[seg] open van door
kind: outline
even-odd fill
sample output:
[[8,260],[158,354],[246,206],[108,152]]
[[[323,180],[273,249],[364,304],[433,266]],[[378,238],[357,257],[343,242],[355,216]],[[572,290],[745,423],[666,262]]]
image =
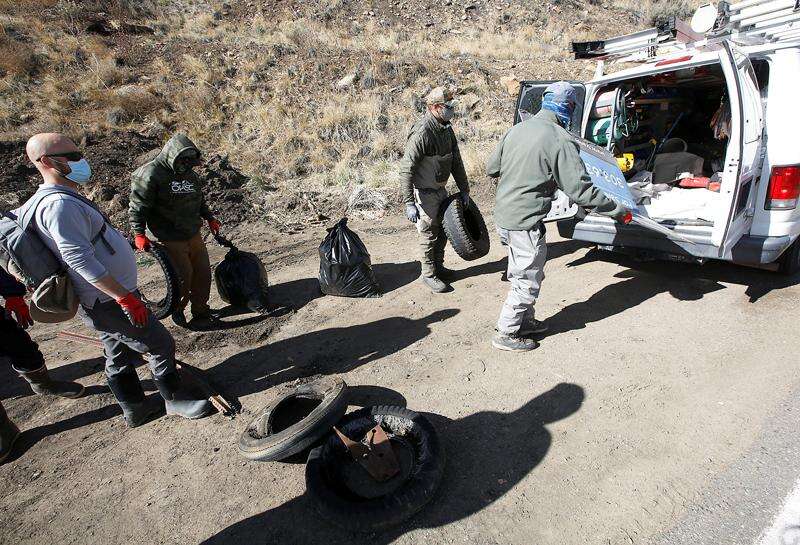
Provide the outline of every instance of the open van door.
[[731,130],[721,183],[720,194],[725,197],[715,216],[712,237],[713,244],[719,247],[719,258],[729,258],[733,247],[750,228],[754,210],[755,188],[762,164],[763,108],[755,71],[747,55],[732,42],[725,40],[719,53],[721,65],[727,84],[728,98],[731,111]]
[[[542,97],[547,86],[557,80],[538,80],[534,81],[522,81],[516,103],[513,123],[516,124],[533,116],[541,110]],[[542,222],[552,222],[571,218],[577,215],[580,208],[570,200],[561,190],[557,190],[550,211]],[[586,92],[585,85],[581,82],[569,81],[576,88],[576,107],[573,114],[569,131],[576,136],[580,136]]]

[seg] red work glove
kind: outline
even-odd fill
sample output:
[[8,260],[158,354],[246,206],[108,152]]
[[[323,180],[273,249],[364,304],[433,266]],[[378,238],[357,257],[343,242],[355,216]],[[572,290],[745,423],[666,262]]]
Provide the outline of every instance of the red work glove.
[[24,329],[26,329],[34,323],[31,317],[29,309],[22,296],[14,296],[12,297],[7,297],[6,300],[5,305],[7,312],[13,316],[18,324]]
[[134,245],[137,250],[142,251],[149,251],[151,248],[151,242],[145,234],[135,234],[134,241]]
[[133,325],[137,327],[143,327],[147,324],[148,318],[148,311],[146,307],[139,297],[132,293],[128,293],[126,296],[116,299],[116,301],[123,310]]
[[208,226],[210,230],[213,234],[218,235],[221,227],[221,223],[216,219],[212,218],[207,220]]
[[632,213],[631,211],[627,211],[624,216],[623,216],[617,220],[621,223],[626,224],[627,224],[631,223],[632,219]]

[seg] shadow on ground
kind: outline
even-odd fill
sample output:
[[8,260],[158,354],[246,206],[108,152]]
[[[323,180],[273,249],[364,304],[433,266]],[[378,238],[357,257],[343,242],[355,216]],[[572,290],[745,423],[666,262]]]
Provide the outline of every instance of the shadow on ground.
[[463,519],[484,509],[506,494],[540,464],[550,449],[553,438],[546,425],[570,416],[580,409],[585,397],[584,389],[575,384],[561,383],[531,400],[521,407],[508,413],[485,411],[454,420],[431,414],[425,415],[434,423],[446,446],[447,466],[441,488],[433,502],[419,515],[400,527],[367,537],[337,528],[318,518],[309,500],[305,495],[291,500],[275,508],[240,521],[204,541],[203,545],[229,545],[241,543],[352,543],[365,542],[376,545],[387,545],[409,531],[422,528],[438,528]]
[[703,265],[657,260],[642,261],[622,254],[595,249],[588,252],[582,257],[568,264],[568,266],[575,266],[596,261],[612,262],[631,269],[632,274],[651,275],[661,282],[666,282],[670,287],[670,292],[684,290],[695,291],[703,284],[722,282],[744,286],[750,303],[755,303],[770,292],[791,287],[800,283],[800,273],[790,276],[786,276],[776,272],[737,265],[727,262],[711,260]]
[[459,311],[454,308],[435,312],[421,319],[393,317],[348,327],[328,328],[277,341],[239,353],[206,370],[212,381],[228,394],[237,397],[242,397],[303,376],[318,374],[337,374],[346,372],[397,352],[427,336],[431,332],[430,325],[455,316]]

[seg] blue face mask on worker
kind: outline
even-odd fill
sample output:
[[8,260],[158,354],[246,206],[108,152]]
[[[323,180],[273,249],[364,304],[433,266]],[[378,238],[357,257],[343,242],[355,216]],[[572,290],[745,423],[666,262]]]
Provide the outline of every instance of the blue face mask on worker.
[[547,93],[543,96],[542,103],[542,109],[551,111],[555,113],[561,125],[569,131],[575,106],[574,102],[568,100],[564,101],[559,101],[555,99],[552,93]]
[[56,161],[61,164],[66,164],[69,168],[70,172],[65,174],[59,169],[58,169],[62,176],[68,180],[80,185],[83,185],[89,182],[92,173],[91,168],[88,162],[85,158],[81,157],[79,152],[64,154],[62,157],[68,160],[66,161]]

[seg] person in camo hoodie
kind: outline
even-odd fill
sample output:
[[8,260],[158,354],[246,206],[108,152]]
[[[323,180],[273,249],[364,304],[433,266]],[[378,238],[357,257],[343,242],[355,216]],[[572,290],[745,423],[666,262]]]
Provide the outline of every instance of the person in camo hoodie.
[[[148,251],[152,245],[147,232],[162,244],[179,272],[182,282],[180,305],[171,318],[178,325],[195,329],[203,329],[215,326],[217,319],[208,305],[211,281],[211,271],[207,250],[200,231],[204,219],[213,234],[219,234],[220,224],[209,210],[204,197],[202,180],[193,172],[193,168],[201,164],[201,153],[192,141],[185,135],[178,133],[173,136],[154,159],[137,169],[132,175],[129,215],[136,248],[141,251]],[[184,311],[190,302],[192,320],[187,324]]]

